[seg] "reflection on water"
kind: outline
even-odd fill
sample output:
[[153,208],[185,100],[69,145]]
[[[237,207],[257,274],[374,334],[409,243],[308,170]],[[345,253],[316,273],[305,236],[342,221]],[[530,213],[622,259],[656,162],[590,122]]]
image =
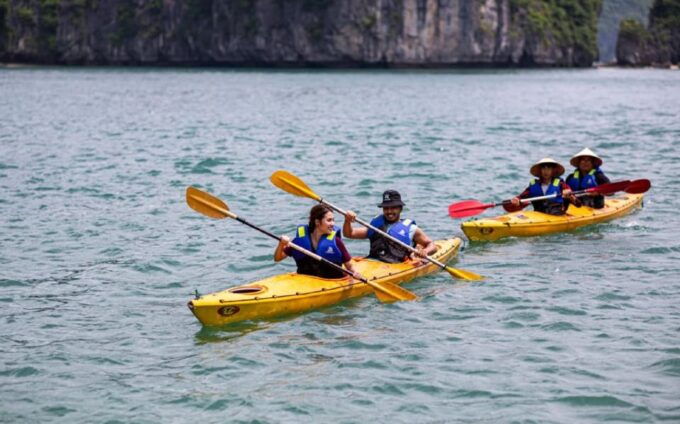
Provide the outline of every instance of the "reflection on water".
[[213,343],[228,342],[246,335],[252,332],[269,328],[273,324],[278,321],[261,321],[255,322],[247,321],[243,321],[220,327],[209,327],[201,326],[200,330],[195,334],[195,338],[198,344]]

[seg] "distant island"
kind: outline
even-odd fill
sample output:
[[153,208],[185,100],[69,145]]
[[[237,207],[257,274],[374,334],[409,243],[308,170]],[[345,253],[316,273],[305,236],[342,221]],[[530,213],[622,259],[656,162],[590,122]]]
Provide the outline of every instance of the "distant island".
[[616,48],[618,36],[620,29],[620,23],[624,20],[628,19],[636,21],[642,24],[648,22],[649,13],[654,0],[603,0],[602,8],[599,16],[597,33],[598,41],[599,57],[598,62],[608,64],[616,63]]
[[616,51],[617,64],[627,66],[659,66],[666,67],[670,65],[677,65],[680,61],[680,0],[656,0],[649,14],[649,22],[647,26],[633,19],[625,19],[621,23]]
[[[598,59],[597,26],[603,0],[183,0],[0,0],[0,61],[45,64],[115,65],[162,65],[324,67],[440,67],[453,66],[590,67]],[[680,1],[656,0],[656,4]]]

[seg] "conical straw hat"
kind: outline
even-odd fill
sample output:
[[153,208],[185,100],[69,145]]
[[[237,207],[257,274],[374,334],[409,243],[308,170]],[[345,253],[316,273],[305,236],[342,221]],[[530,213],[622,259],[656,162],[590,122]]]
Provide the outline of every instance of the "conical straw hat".
[[536,177],[540,177],[540,169],[542,165],[547,164],[552,164],[556,167],[552,177],[557,177],[562,175],[565,171],[564,167],[556,161],[550,158],[543,158],[532,166],[530,169],[530,173]]
[[585,156],[593,158],[593,163],[594,167],[598,167],[602,165],[603,162],[601,158],[588,148],[584,148],[584,149],[572,157],[570,161],[570,164],[578,169],[580,158]]

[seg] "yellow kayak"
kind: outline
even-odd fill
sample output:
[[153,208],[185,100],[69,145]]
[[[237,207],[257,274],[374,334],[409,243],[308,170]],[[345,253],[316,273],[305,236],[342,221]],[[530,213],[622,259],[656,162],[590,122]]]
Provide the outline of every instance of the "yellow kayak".
[[[302,312],[335,304],[349,298],[365,295],[374,291],[368,284],[348,278],[336,279],[326,279],[294,273],[286,273],[199,297],[188,302],[188,307],[202,324],[208,326],[219,326],[240,321],[270,318],[278,316]],[[431,263],[415,267],[409,262],[390,264],[363,258],[353,258],[354,268],[367,279],[378,282],[388,282],[400,284],[415,278],[436,272],[441,268]],[[463,241],[459,238],[437,241],[438,251],[431,257],[443,263],[452,259],[458,251]]]
[[642,206],[643,194],[627,194],[620,197],[605,199],[605,208],[595,209],[588,207],[577,207],[570,205],[565,215],[556,216],[533,211],[520,211],[492,218],[470,220],[461,225],[463,231],[471,241],[494,241],[508,236],[524,237],[541,235],[559,232],[570,231],[580,227],[605,221],[620,217],[627,214],[637,207]]

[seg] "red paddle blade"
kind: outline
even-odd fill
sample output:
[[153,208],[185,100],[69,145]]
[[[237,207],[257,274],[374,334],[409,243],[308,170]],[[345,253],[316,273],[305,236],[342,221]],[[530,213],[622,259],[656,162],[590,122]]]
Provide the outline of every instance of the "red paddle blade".
[[619,191],[626,190],[632,182],[629,180],[625,180],[617,182],[604,184],[585,190],[588,192],[594,192],[606,195],[612,194]]
[[625,189],[626,193],[635,194],[645,193],[651,186],[651,182],[647,179],[639,179],[631,182],[627,188]]
[[474,200],[469,200],[450,204],[448,210],[450,218],[462,218],[476,215],[480,213],[486,209],[495,205],[493,204],[484,204],[478,201]]

